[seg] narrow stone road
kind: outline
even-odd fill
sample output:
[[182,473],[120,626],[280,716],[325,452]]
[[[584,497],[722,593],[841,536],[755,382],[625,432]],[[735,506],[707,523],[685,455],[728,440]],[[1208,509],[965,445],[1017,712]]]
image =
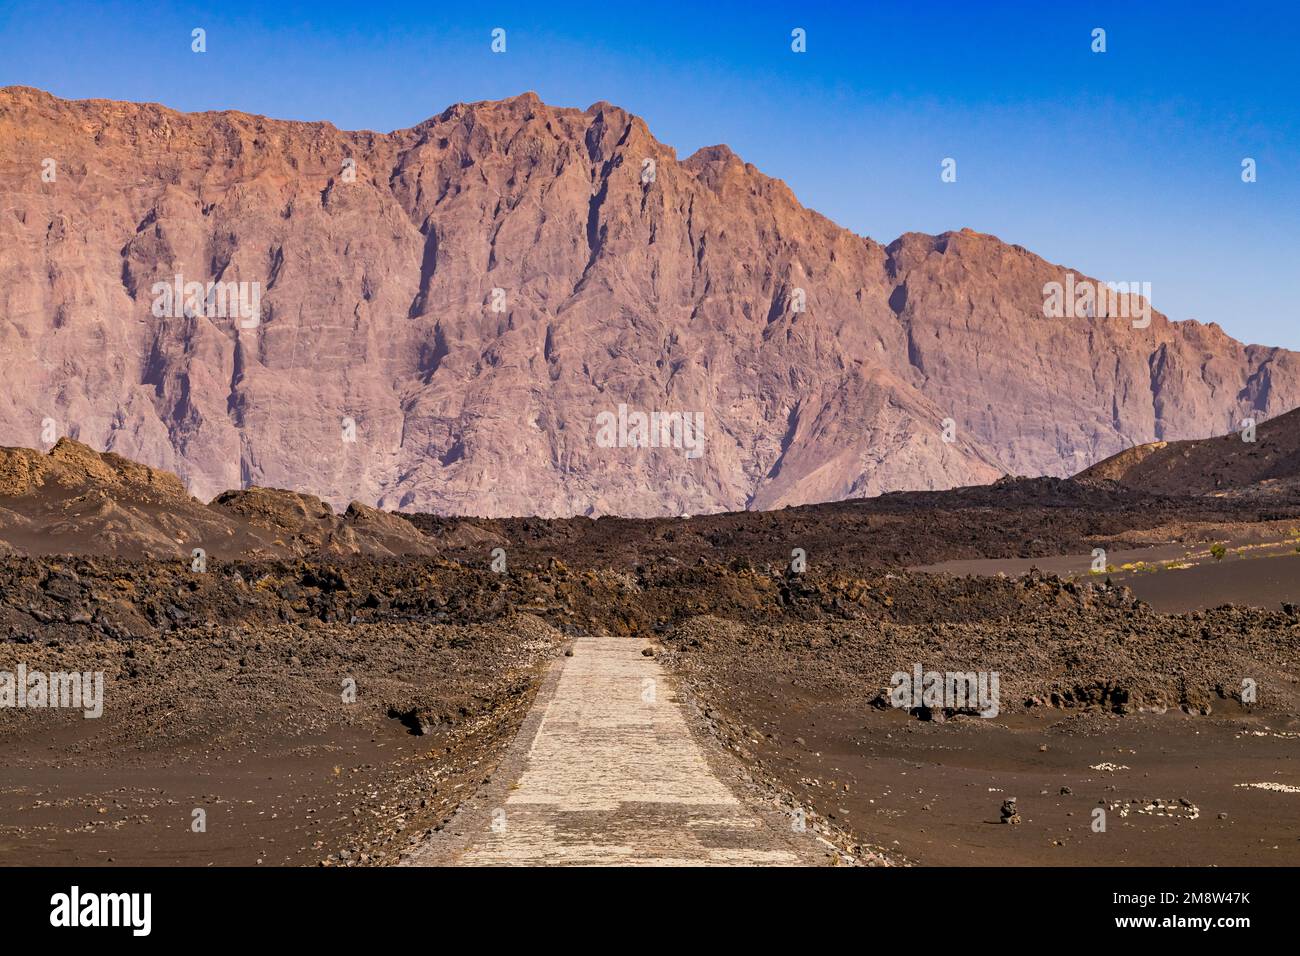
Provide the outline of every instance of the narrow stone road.
[[429,845],[414,854],[412,865],[798,865],[816,861],[818,852],[811,834],[788,834],[743,804],[718,776],[688,727],[686,715],[669,679],[655,658],[642,655],[646,642],[632,638],[590,637],[577,640],[571,657],[561,658],[543,686],[515,746],[491,780]]

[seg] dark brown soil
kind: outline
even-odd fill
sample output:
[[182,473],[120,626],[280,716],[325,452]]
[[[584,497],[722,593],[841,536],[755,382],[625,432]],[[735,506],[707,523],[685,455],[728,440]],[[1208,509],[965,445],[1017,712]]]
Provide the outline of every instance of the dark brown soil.
[[[1300,784],[1300,723],[1292,718],[1192,717],[1177,713],[1130,716],[1051,712],[988,723],[966,717],[940,724],[915,720],[897,711],[865,714],[853,703],[774,683],[718,692],[728,702],[712,705],[718,731],[757,773],[771,780],[809,814],[823,816],[858,842],[922,865],[1177,865],[1300,865],[1300,795],[1241,786],[1250,783]],[[1000,825],[1000,806],[1014,797],[1023,822],[1017,826]],[[1094,809],[1106,811],[1106,832],[1093,832]],[[1130,768],[1111,771],[1091,769],[1107,764]]]
[[944,562],[923,569],[953,574],[987,576],[1024,574],[1036,569],[1079,582],[1105,580],[1130,588],[1134,595],[1161,613],[1181,613],[1233,604],[1271,610],[1300,601],[1300,540],[1288,532],[1287,538],[1223,538],[1224,551],[1217,555],[1203,544],[1154,547],[1140,550],[1109,552],[1107,558],[1111,570],[1102,575],[1091,572],[1092,555],[1070,555],[1036,559],[984,559]]
[[[697,618],[664,635],[661,657],[682,677],[709,730],[797,805],[840,826],[849,840],[929,864],[1202,865],[1300,864],[1300,620],[1293,614],[1227,608],[1176,616],[1156,614],[1121,591],[1095,591],[1032,575],[1018,583],[1026,597],[1015,613],[963,614],[958,621],[933,625],[887,621],[743,626],[715,618]],[[917,662],[927,670],[999,671],[1002,711],[992,719],[924,708],[911,712],[890,707],[885,690],[894,671],[910,672]],[[1017,797],[1022,824],[1000,824],[1001,803]],[[1243,677],[1257,683],[1257,702],[1243,703]],[[1092,831],[1094,807],[1107,811],[1107,831]],[[992,591],[1007,583],[983,578]]]
[[[491,771],[527,712],[538,675],[559,647],[560,634],[538,620],[521,615],[493,625],[335,624],[228,626],[214,623],[123,640],[96,637],[0,641],[0,670],[103,670],[105,679],[103,716],[90,720],[74,710],[0,709],[0,864],[270,865],[394,863],[411,842],[440,825]],[[343,700],[344,680],[356,681],[355,703]],[[206,830],[194,831],[194,810],[206,813]]]
[[886,569],[958,559],[1034,557],[1145,546],[1158,541],[1201,541],[1212,533],[1203,526],[1246,525],[1263,520],[1300,521],[1300,495],[1259,501],[1253,499],[1157,495],[1109,481],[1088,482],[1043,478],[1002,480],[996,484],[941,492],[911,492],[765,512],[741,512],[673,519],[574,518],[553,520],[447,518],[423,514],[405,517],[436,540],[463,538],[471,528],[497,540],[473,546],[448,548],[445,555],[467,564],[488,567],[492,547],[504,546],[512,566],[539,567],[553,558],[575,568],[691,567],[700,560],[785,566],[795,548],[804,548],[810,565],[842,572]]
[[[775,512],[654,521],[482,521],[411,517],[437,544],[439,557],[210,560],[202,573],[183,560],[127,560],[103,556],[0,558],[0,668],[104,670],[109,683],[105,716],[95,721],[59,711],[0,711],[0,863],[372,864],[394,862],[489,774],[523,717],[542,670],[570,634],[650,635],[709,715],[704,719],[764,780],[843,829],[848,839],[928,863],[1295,862],[1299,796],[1240,784],[1300,785],[1294,757],[1300,723],[1300,620],[1281,580],[1265,605],[1159,615],[1122,585],[1190,581],[1197,569],[1090,576],[959,577],[902,570],[908,564],[959,559],[1070,561],[1094,548],[1162,546],[1176,557],[1220,540],[1252,542],[1287,535],[1288,515],[1239,498],[1170,500],[1113,484],[1026,480],[933,495],[914,494]],[[926,669],[999,671],[1002,713],[990,720],[935,711],[909,716],[881,704],[891,674],[920,662]],[[1227,600],[1250,599],[1248,562],[1249,544],[1209,567]],[[1007,796],[1020,799],[1022,825],[990,823]],[[1110,814],[1106,835],[1088,827],[1099,800]],[[340,681],[357,678],[358,703],[342,704]],[[806,573],[789,568],[794,547],[808,551]],[[191,831],[193,809],[207,810],[207,832]],[[1257,703],[1241,700],[1245,677],[1258,683]],[[506,571],[490,570],[494,547],[505,549]],[[1091,770],[1108,761],[1129,770]]]

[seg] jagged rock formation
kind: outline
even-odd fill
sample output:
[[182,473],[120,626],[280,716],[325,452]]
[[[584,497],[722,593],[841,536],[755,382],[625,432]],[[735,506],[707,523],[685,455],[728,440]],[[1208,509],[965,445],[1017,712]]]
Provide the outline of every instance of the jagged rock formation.
[[[225,112],[186,115],[153,104],[61,100],[28,88],[0,91],[0,362],[0,442],[34,446],[63,434],[179,474],[200,498],[252,485],[289,486],[341,506],[350,500],[408,510],[482,515],[673,514],[756,508],[991,481],[1004,473],[1067,475],[1133,444],[1221,433],[1247,414],[1262,420],[1300,403],[1300,367],[1293,352],[1239,344],[1213,325],[1171,323],[1157,312],[1142,330],[1123,318],[1044,319],[1042,287],[1068,271],[994,238],[965,230],[936,237],[908,234],[886,247],[840,228],[720,145],[680,160],[635,117],[604,102],[582,111],[549,107],[530,94],[499,102],[457,105],[414,128],[381,135]],[[705,439],[697,456],[680,447],[605,447],[600,418],[628,411],[698,415]],[[198,304],[163,300],[178,274],[186,282],[226,284]]]

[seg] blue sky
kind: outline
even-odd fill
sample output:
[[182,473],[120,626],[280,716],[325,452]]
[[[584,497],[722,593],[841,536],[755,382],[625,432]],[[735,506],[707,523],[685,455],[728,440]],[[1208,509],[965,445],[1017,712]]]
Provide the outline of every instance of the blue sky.
[[[1107,281],[1151,281],[1155,306],[1173,318],[1215,321],[1243,340],[1300,348],[1300,103],[1300,3],[1199,3],[935,2],[518,4],[356,3],[200,4],[0,2],[0,85],[32,85],[62,96],[157,101],[182,110],[232,109],[383,131],[412,125],[455,102],[501,98],[534,89],[547,103],[583,107],[603,98],[645,117],[655,135],[684,156],[703,145],[725,142],[746,160],[789,183],[801,201],[856,232],[886,242],[906,231],[936,232],[970,226]],[[206,29],[208,53],[191,53],[190,30]],[[791,52],[790,31],[806,29],[808,53]],[[1258,182],[1241,182],[1242,158],[1257,160]],[[940,182],[940,162],[957,159],[957,182]],[[507,53],[490,52],[494,27],[506,29]],[[1106,29],[1107,52],[1091,53],[1091,31]]]

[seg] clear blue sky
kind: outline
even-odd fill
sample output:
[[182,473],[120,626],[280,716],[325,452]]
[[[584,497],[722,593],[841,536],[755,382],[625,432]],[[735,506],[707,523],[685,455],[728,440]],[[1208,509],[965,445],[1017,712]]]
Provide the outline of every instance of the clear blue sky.
[[[854,231],[886,242],[909,230],[935,232],[971,226],[1108,281],[1150,281],[1156,307],[1177,319],[1215,320],[1240,339],[1300,349],[1300,2],[1035,2],[741,3],[720,2],[490,3],[391,2],[152,4],[0,1],[0,85],[29,84],[62,96],[157,101],[182,110],[230,109],[386,131],[412,125],[455,102],[500,98],[535,89],[547,103],[583,107],[604,98],[645,117],[655,135],[683,155],[722,141],[765,172],[786,180],[800,200]],[[807,29],[808,53],[791,53],[790,30]],[[207,29],[207,54],[190,52],[190,30]],[[1258,183],[1241,183],[1242,157],[1258,161]],[[940,161],[957,159],[957,183],[940,183]],[[507,29],[507,53],[489,51],[492,28]],[[1107,53],[1089,50],[1094,27],[1107,30]]]

